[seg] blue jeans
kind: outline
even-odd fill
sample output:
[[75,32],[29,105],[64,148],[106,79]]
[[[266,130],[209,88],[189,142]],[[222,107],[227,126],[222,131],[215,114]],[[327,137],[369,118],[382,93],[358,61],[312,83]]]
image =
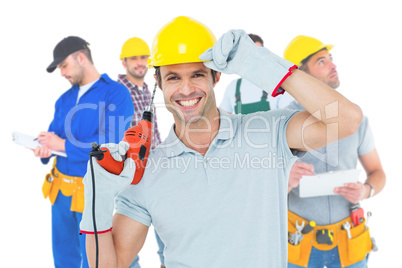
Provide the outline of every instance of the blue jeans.
[[60,191],[51,209],[52,213],[52,245],[54,262],[55,268],[87,268],[88,265],[85,248],[85,234],[80,235],[80,230],[79,225],[82,217],[82,213],[74,212],[70,210],[72,196],[66,197]]
[[[334,249],[326,251],[321,251],[313,247],[312,246],[311,254],[309,260],[308,267],[311,268],[321,268],[325,267],[330,268],[342,268],[340,263],[338,249],[336,246]],[[367,263],[368,255],[365,259],[352,265],[345,267],[346,268],[365,268],[367,267]],[[299,266],[289,263],[288,264],[288,268],[303,268],[303,266]]]
[[139,263],[139,256],[137,255],[134,259],[132,263],[130,264],[129,268],[141,268],[140,264]]

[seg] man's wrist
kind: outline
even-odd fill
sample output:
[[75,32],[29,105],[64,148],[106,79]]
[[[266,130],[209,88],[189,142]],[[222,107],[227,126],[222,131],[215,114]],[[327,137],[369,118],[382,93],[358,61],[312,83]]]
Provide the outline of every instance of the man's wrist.
[[294,188],[288,184],[288,193]]
[[[113,228],[112,227],[108,229],[103,231],[97,231],[97,235],[98,234],[106,233],[112,231]],[[89,234],[95,234],[95,233],[94,231],[90,231],[80,230],[80,233]]]
[[57,151],[60,151],[65,152],[66,150],[65,151],[65,146],[66,140],[65,139],[61,139],[61,141],[59,147]]
[[366,192],[364,196],[366,200],[367,199],[371,198],[374,194],[374,189],[372,185],[370,183],[366,182],[363,185],[365,186]]

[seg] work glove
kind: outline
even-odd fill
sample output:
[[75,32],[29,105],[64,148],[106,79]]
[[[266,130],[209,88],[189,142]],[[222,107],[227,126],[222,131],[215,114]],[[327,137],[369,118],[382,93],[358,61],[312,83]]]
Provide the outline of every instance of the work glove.
[[214,46],[199,56],[200,60],[205,61],[204,65],[211,69],[228,74],[237,74],[274,96],[274,97],[285,92],[280,86],[283,82],[297,66],[290,62],[276,55],[266,48],[256,46],[255,44],[243,30],[230,30],[221,37]]
[[[103,167],[99,165],[95,158],[91,156],[90,161],[92,161],[95,178],[95,212],[97,232],[105,232],[111,230],[112,226],[112,220],[114,209],[114,199],[118,192],[130,185],[134,176],[135,170],[135,164],[132,158],[127,158],[124,162],[124,167],[120,175],[115,175],[106,171]],[[92,174],[90,162],[88,161],[87,172],[83,179],[85,198],[85,205],[80,225],[81,233],[94,233],[93,218],[93,193]],[[130,145],[126,142],[122,141],[118,144],[107,144],[100,146],[109,149],[111,156],[118,161],[123,161],[122,155],[125,155]]]

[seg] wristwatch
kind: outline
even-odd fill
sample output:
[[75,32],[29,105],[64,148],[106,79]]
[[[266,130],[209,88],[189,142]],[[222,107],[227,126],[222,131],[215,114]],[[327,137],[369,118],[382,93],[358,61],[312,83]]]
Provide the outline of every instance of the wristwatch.
[[369,195],[368,199],[369,198],[371,198],[374,194],[374,187],[369,183],[365,182],[364,184],[367,184],[371,189]]

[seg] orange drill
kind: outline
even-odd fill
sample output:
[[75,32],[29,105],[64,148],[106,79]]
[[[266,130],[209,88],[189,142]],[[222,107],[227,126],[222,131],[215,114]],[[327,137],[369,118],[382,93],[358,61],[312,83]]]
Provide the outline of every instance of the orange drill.
[[[141,119],[136,126],[134,126],[126,130],[123,141],[127,142],[130,146],[126,154],[126,158],[132,158],[136,164],[136,169],[133,180],[131,184],[135,184],[139,183],[144,173],[151,145],[153,134],[153,114],[152,105],[157,85],[155,84],[149,107],[148,105],[146,108]],[[124,161],[117,161],[111,156],[110,151],[106,148],[100,148],[100,146],[95,143],[91,145],[93,149],[91,153],[96,158],[98,163],[106,170],[111,173],[118,175],[122,172],[124,165]]]

